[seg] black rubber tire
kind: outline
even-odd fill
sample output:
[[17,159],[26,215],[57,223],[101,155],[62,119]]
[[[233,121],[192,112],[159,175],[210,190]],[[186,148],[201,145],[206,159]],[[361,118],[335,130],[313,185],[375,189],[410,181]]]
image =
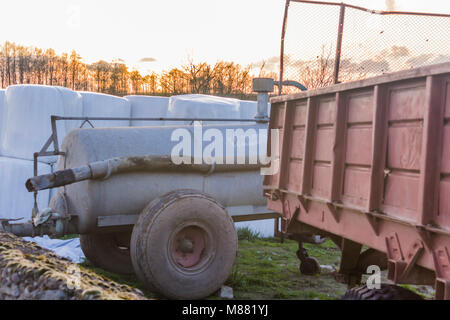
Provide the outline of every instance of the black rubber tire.
[[320,274],[320,264],[316,258],[312,257],[308,257],[301,262],[299,268],[301,273],[305,275],[315,275]]
[[408,289],[404,288],[400,286],[388,284],[381,284],[380,289],[369,289],[366,285],[349,289],[342,297],[341,300],[424,300],[421,296]]
[[162,200],[163,197],[155,199],[148,204],[143,210],[141,214],[133,228],[130,243],[130,255],[134,272],[140,282],[144,284],[149,290],[153,292],[157,292],[157,288],[152,285],[151,280],[148,279],[143,270],[141,264],[141,260],[139,257],[142,251],[142,241],[141,233],[147,228],[149,223],[151,223],[151,219],[141,219],[142,213],[147,212],[151,208],[155,206],[155,204]]
[[130,254],[133,268],[135,274],[140,281],[142,283],[151,291],[156,292],[160,291],[152,283],[153,279],[146,276],[146,275],[141,264],[142,260],[140,257],[144,249],[142,247],[142,239],[141,235],[148,227],[152,223],[153,219],[149,217],[150,218],[140,218],[146,212],[148,212],[158,204],[164,203],[170,199],[175,192],[180,196],[185,195],[198,194],[198,191],[188,189],[184,189],[173,192],[168,193],[160,197],[155,199],[148,204],[142,211],[138,220],[134,226],[133,231],[131,235],[130,246]]
[[[82,250],[89,262],[95,266],[110,272],[125,275],[129,275],[134,273],[134,271],[131,259],[129,247],[121,247],[117,241],[118,234],[108,233],[106,234],[94,234],[80,235],[80,244]],[[126,237],[131,237],[130,233],[128,232],[119,235]]]
[[[178,190],[167,194],[151,202],[142,212],[133,230],[131,240],[131,259],[137,276],[150,289],[170,299],[199,299],[207,297],[218,290],[231,274],[237,253],[238,238],[233,221],[225,209],[211,197],[194,190]],[[201,263],[191,269],[183,268],[174,261],[170,244],[177,232],[182,228],[192,226],[201,228],[207,235],[205,242],[205,247],[201,254]]]

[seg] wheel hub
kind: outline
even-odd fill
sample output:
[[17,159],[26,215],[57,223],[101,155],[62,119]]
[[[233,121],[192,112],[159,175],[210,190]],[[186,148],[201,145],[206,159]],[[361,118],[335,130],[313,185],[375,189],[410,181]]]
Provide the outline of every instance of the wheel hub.
[[187,238],[185,238],[179,242],[179,246],[177,248],[177,252],[178,250],[185,254],[190,253],[192,253],[194,250],[194,242],[191,240]]
[[195,266],[199,264],[203,259],[203,252],[206,246],[205,240],[206,236],[205,232],[202,228],[195,226],[189,226],[182,229],[175,234],[172,248],[171,252],[173,260],[180,266],[184,268],[190,268]]

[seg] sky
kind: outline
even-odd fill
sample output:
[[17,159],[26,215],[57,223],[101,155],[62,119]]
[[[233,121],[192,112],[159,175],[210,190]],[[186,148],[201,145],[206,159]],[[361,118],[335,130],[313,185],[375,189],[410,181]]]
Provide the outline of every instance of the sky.
[[[76,50],[88,64],[101,59],[108,61],[122,59],[130,66],[144,73],[154,71],[158,72],[179,66],[190,57],[195,61],[204,61],[214,63],[219,60],[233,61],[245,65],[279,56],[281,27],[285,1],[279,0],[116,0],[1,0],[2,14],[0,21],[0,42],[11,41],[28,46],[36,46],[44,49],[53,48],[59,53]],[[383,10],[389,9],[415,11],[450,13],[450,0],[346,0],[345,2],[374,9]]]

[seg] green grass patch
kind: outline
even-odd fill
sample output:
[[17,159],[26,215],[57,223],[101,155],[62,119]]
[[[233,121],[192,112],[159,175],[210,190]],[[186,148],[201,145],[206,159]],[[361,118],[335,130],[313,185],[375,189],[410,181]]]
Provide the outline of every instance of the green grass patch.
[[[261,238],[250,230],[243,230],[240,235],[245,239],[239,240],[239,245],[237,259],[231,275],[225,284],[233,288],[235,299],[338,299],[345,292],[346,286],[336,282],[331,274],[323,274],[319,276],[306,276],[301,274],[299,270],[299,261],[295,254],[298,246],[296,241],[286,240],[282,244],[279,238]],[[305,245],[310,255],[316,257],[321,264],[339,263],[340,252],[330,240],[320,245]],[[86,260],[82,265],[119,283],[125,284],[140,289],[147,298],[161,298],[154,293],[145,288],[134,275],[126,276],[114,274],[93,266]],[[212,296],[208,299],[218,299],[218,296]]]
[[[296,241],[286,240],[282,244],[278,238],[254,238],[239,241],[239,248],[236,263],[232,274],[226,283],[233,288],[236,299],[338,299],[346,291],[346,286],[336,282],[331,274],[323,274],[319,276],[310,276],[302,275],[299,270],[299,261],[296,255],[298,245]],[[310,256],[317,258],[321,264],[339,265],[340,252],[330,240],[320,245],[314,245],[304,244]]]
[[255,241],[256,239],[261,238],[261,237],[260,233],[252,230],[247,227],[237,228],[238,240],[240,240]]
[[[247,228],[240,228],[238,231],[239,245],[237,258],[232,273],[225,284],[233,288],[235,299],[297,299],[320,300],[339,299],[347,289],[345,285],[336,282],[332,274],[326,272],[316,276],[302,275],[299,270],[300,262],[295,254],[298,248],[297,242],[285,239],[283,243],[277,238],[261,238],[259,234]],[[328,240],[319,245],[303,244],[309,255],[318,259],[321,265],[330,265],[338,268],[340,260],[340,251],[332,241]],[[111,273],[93,266],[87,260],[82,265],[117,282],[140,289],[147,298],[162,298],[148,290],[139,282],[135,276],[123,276]],[[426,286],[418,286],[402,285],[407,288],[414,291],[427,299],[433,298]],[[382,271],[382,282],[387,284],[386,272]],[[67,240],[78,236],[77,235],[63,237]],[[212,296],[207,299],[220,299],[216,296]],[[367,278],[367,275],[363,275],[363,284]]]
[[71,234],[69,235],[65,235],[61,237],[55,236],[50,236],[50,238],[54,239],[67,240],[77,238],[80,236],[77,234]]

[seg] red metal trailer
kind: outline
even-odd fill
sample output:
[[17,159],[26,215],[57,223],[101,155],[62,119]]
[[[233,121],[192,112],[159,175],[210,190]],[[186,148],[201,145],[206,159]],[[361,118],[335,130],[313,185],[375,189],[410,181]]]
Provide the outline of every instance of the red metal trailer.
[[[336,85],[291,95],[278,96],[271,99],[270,129],[279,129],[280,169],[277,174],[264,177],[264,193],[268,200],[268,208],[281,214],[283,232],[294,235],[305,233],[321,234],[329,237],[340,246],[342,253],[340,272],[349,286],[358,283],[365,268],[372,263],[388,269],[388,279],[395,283],[422,284],[435,284],[436,299],[450,299],[450,62],[384,75],[369,79]],[[362,245],[369,246],[367,250],[361,251]]]

